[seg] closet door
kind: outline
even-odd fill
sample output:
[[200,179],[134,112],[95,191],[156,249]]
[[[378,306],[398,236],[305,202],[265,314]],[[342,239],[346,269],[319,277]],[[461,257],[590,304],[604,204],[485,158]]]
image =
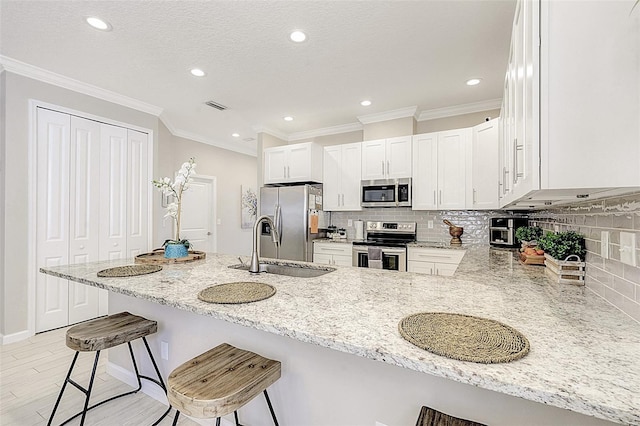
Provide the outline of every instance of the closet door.
[[[37,191],[36,205],[37,215],[36,244],[37,267],[49,267],[69,264],[69,182],[70,116],[38,107],[37,112]],[[36,315],[35,328],[38,332],[68,325],[68,281],[48,275],[37,273],[36,278]]]
[[[99,260],[99,246],[98,242],[99,228],[100,200],[99,172],[100,168],[100,126],[98,122],[77,117],[71,116],[70,158],[69,179],[69,264],[92,262]],[[69,281],[69,325],[97,317],[99,313],[99,293],[107,291],[82,284]]]
[[126,188],[127,206],[127,230],[126,247],[127,257],[133,257],[149,251],[148,230],[148,201],[151,182],[149,178],[148,161],[148,134],[128,129],[127,133],[128,145],[128,176]]
[[123,128],[105,124],[101,124],[100,186],[101,205],[100,210],[99,253],[100,260],[113,260],[127,257],[126,245],[127,241],[127,208],[126,201],[128,168],[127,163],[127,130]]

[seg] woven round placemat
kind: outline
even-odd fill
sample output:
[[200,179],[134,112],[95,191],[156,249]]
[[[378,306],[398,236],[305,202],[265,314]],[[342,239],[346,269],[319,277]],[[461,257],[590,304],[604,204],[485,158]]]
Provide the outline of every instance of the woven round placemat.
[[430,352],[453,359],[481,363],[502,363],[517,360],[523,357],[529,352],[530,346],[528,340],[519,332],[511,327],[494,320],[460,314],[444,313],[427,313],[410,314],[399,322],[399,330],[403,338],[415,345]]
[[142,264],[138,265],[129,265],[117,267],[110,268],[99,271],[97,274],[98,277],[128,277],[149,274],[157,272],[163,269],[162,266],[156,265],[151,265]]
[[272,296],[276,293],[276,289],[272,286],[268,284],[256,282],[232,282],[209,287],[201,291],[198,295],[198,299],[209,303],[228,304],[237,304],[254,302],[266,299]]

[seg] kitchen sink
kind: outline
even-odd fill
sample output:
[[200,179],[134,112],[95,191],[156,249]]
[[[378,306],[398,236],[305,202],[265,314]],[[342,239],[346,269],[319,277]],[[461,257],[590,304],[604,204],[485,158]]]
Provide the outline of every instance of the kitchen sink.
[[[331,272],[335,271],[335,268],[293,264],[277,263],[260,263],[259,268],[260,272],[279,275],[302,278],[312,278],[321,276]],[[250,265],[244,264],[236,264],[234,265],[230,265],[229,268],[243,270],[248,270]]]

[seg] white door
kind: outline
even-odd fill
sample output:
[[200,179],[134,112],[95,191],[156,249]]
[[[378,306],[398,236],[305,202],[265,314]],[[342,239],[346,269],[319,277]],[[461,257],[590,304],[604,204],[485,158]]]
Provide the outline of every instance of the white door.
[[360,199],[361,175],[362,147],[362,143],[353,143],[342,146],[341,177],[342,209],[349,211],[357,211],[362,209]]
[[493,209],[498,208],[498,194],[499,166],[498,162],[499,156],[499,128],[500,124],[499,119],[495,119],[479,125],[473,128],[472,149],[472,156],[471,160],[472,168],[471,178],[472,184],[471,203],[468,204],[474,209]]
[[323,209],[326,211],[340,210],[343,185],[341,185],[342,163],[342,149],[340,145],[330,146],[324,148],[323,165]]
[[386,140],[386,174],[387,178],[407,178],[411,177],[412,161],[412,151],[411,136],[401,137],[391,138]]
[[[97,237],[99,233],[100,198],[99,175],[98,171],[100,167],[100,126],[98,122],[77,117],[71,116],[70,164],[69,221],[69,264],[92,262],[99,260],[99,246]],[[94,318],[99,315],[99,294],[106,291],[69,280],[69,306],[68,323],[72,324]]]
[[126,190],[122,194],[126,199],[126,210],[127,214],[126,227],[126,249],[127,257],[133,257],[149,251],[148,225],[149,195],[151,182],[149,178],[148,161],[148,134],[137,131],[127,129],[127,175]]
[[367,180],[384,179],[386,176],[386,140],[384,139],[379,140],[367,141],[362,143],[362,180]]
[[438,136],[438,158],[437,162],[438,172],[438,208],[443,209],[464,209],[466,206],[466,192],[465,188],[466,180],[466,146],[470,129],[463,129],[444,132],[440,132]]
[[413,136],[412,199],[412,210],[437,210],[437,187],[438,173],[437,169],[438,133],[430,133]]
[[[49,267],[69,264],[69,183],[70,115],[37,108],[37,203],[36,255],[37,267]],[[68,324],[68,280],[61,279],[48,275],[38,273],[36,280],[36,315],[35,328],[37,332],[64,326]]]
[[180,237],[189,240],[193,246],[194,250],[209,252],[216,252],[217,248],[216,241],[215,211],[216,205],[215,195],[216,193],[216,181],[215,177],[211,177],[199,175],[194,175],[193,182],[187,191],[183,192],[182,202],[181,225]]
[[105,124],[101,124],[100,194],[102,202],[100,216],[100,260],[107,260],[121,259],[126,257],[127,229],[126,231],[127,213],[126,197],[128,168],[127,159],[127,129]]

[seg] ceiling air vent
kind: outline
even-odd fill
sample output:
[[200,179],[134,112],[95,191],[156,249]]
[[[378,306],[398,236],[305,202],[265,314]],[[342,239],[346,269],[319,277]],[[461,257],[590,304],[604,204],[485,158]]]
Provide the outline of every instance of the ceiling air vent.
[[217,103],[213,101],[208,101],[204,103],[213,108],[217,109],[221,111],[228,109],[227,107],[221,104]]

